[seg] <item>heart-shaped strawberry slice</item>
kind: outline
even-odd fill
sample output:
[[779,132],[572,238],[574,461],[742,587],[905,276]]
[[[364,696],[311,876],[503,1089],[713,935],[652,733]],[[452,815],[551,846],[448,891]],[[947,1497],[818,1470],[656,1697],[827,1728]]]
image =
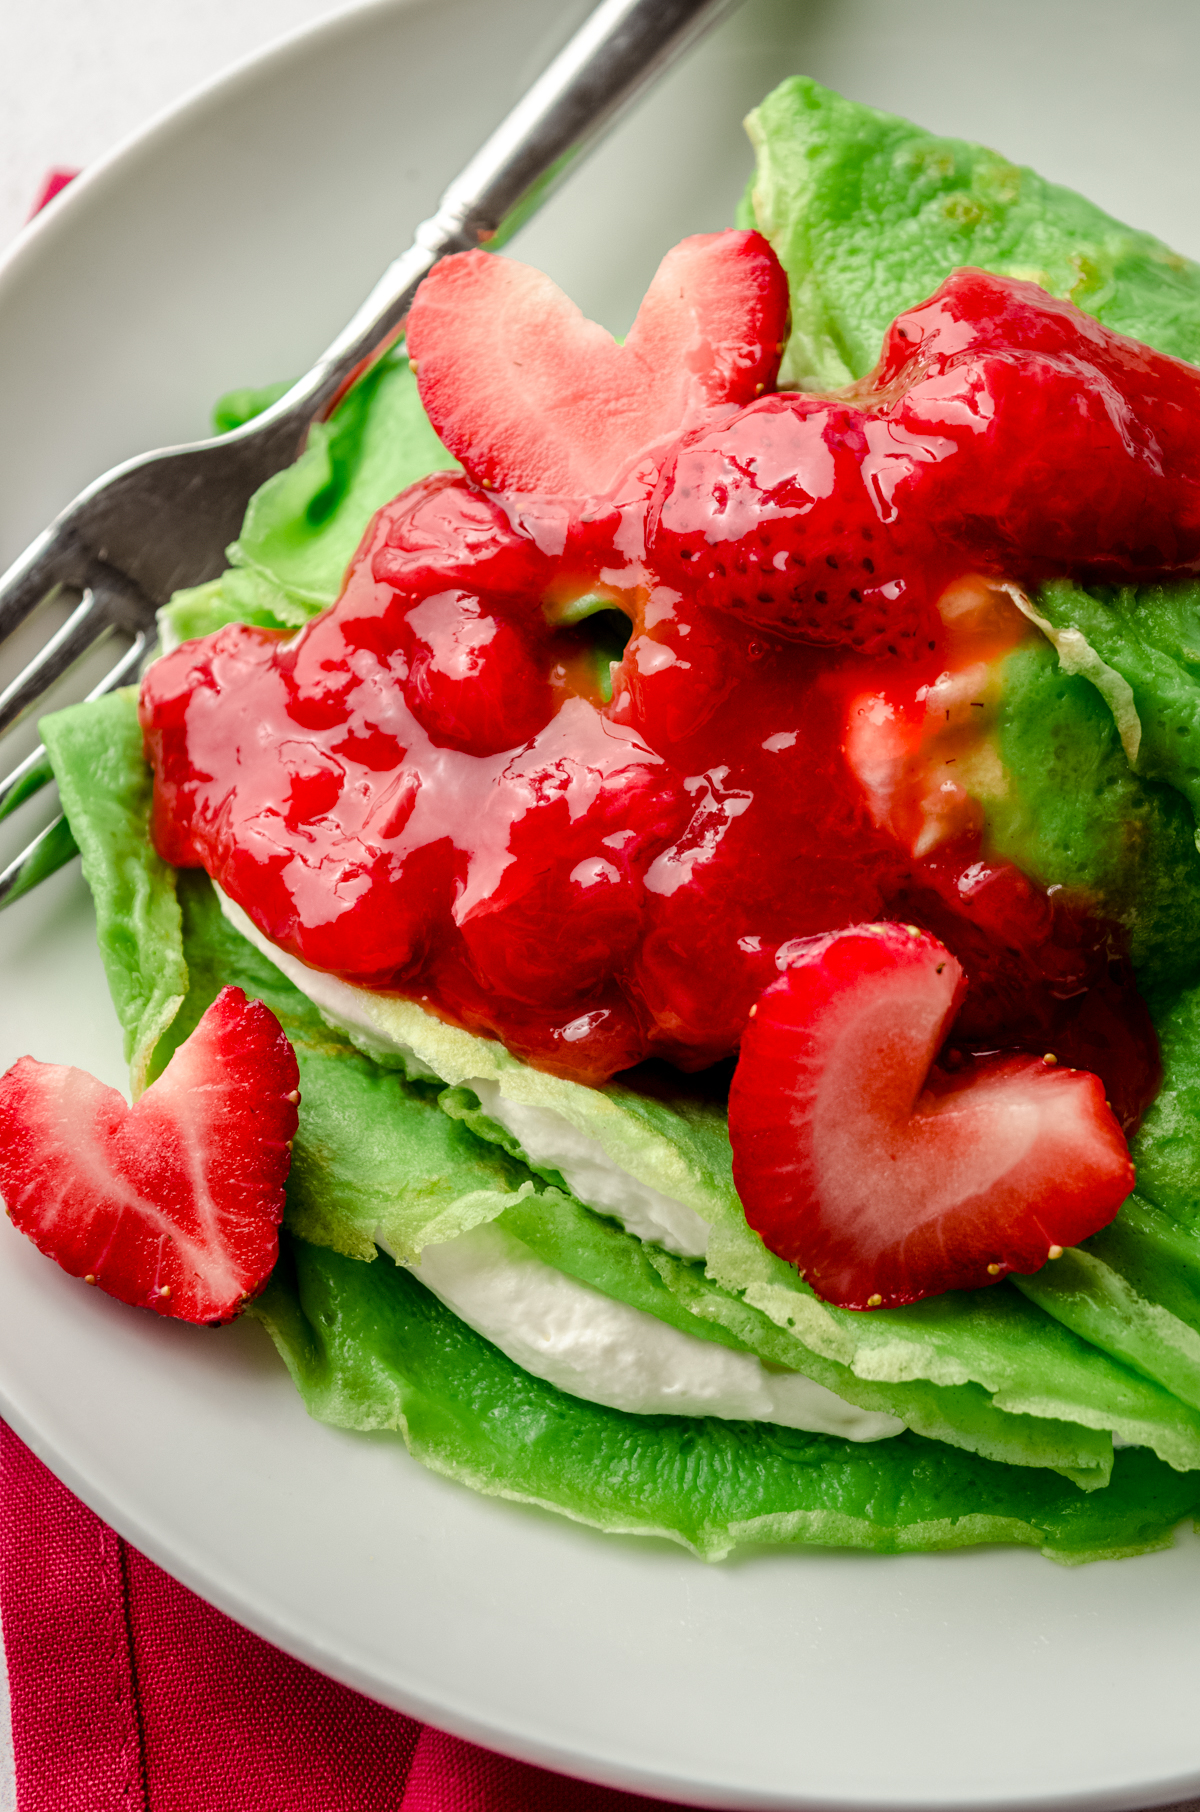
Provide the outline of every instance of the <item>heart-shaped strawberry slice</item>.
[[65,1269],[124,1301],[192,1322],[209,1323],[230,1320],[265,1284],[275,1263],[292,1139],[297,1127],[298,1071],[292,1047],[268,1007],[227,986],[159,1077],[131,1109],[119,1093],[82,1070],[21,1058],[0,1080],[0,1188],[13,1223]]
[[1094,1074],[1058,1067],[1046,1056],[1001,1056],[970,1061],[952,1074],[933,1065],[965,991],[961,967],[938,941],[913,927],[873,923],[802,941],[791,951],[791,967],[760,999],[742,1043],[729,1109],[735,1180],[748,1220],[771,1250],[795,1264],[821,1297],[848,1308],[895,1307],[945,1290],[985,1286],[1012,1272],[1027,1273],[1110,1222],[1134,1185],[1134,1173],[1124,1138]]
[[408,318],[407,340],[424,406],[441,440],[479,483],[499,489],[580,497],[607,493],[647,447],[703,422],[721,405],[744,405],[773,383],[788,328],[787,280],[767,241],[755,232],[733,231],[685,239],[663,259],[623,347],[582,313],[544,273],[503,257],[475,251],[444,258],[420,286]]

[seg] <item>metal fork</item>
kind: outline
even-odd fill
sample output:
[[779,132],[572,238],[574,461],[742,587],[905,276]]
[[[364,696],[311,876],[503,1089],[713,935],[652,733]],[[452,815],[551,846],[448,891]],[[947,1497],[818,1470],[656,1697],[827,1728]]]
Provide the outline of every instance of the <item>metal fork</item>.
[[[0,580],[0,645],[48,598],[79,595],[79,602],[61,627],[0,695],[0,737],[33,711],[48,691],[102,640],[119,631],[133,638],[128,649],[88,696],[96,699],[133,679],[155,647],[155,613],[177,589],[217,577],[255,489],[298,456],[308,431],[400,336],[416,286],[437,261],[449,253],[480,247],[496,248],[527,219],[616,118],[661,72],[739,0],[604,0],[445,192],[434,215],[417,228],[411,248],[389,266],[356,315],[310,371],[259,417],[229,434],[144,455],[118,466],[92,484],[40,535]],[[69,859],[76,846],[61,815],[0,874],[0,907],[17,899]],[[39,747],[0,783],[0,819],[4,819],[54,777],[44,750]]]

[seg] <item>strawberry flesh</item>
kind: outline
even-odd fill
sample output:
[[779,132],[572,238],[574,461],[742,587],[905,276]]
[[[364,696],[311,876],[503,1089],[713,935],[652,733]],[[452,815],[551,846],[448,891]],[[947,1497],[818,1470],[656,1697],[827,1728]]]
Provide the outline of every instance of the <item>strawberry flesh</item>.
[[1127,958],[1122,929],[1067,904],[1061,890],[1046,895],[1013,865],[978,861],[968,839],[965,847],[948,847],[927,858],[888,904],[888,917],[916,923],[942,941],[962,965],[968,991],[954,1023],[954,1044],[962,1050],[1054,1052],[1062,1065],[1098,1074],[1122,1131],[1131,1138],[1161,1084],[1162,1068],[1155,1028]]
[[949,1290],[983,1287],[1012,1272],[1031,1274],[1058,1248],[1075,1244],[1110,1222],[1134,1185],[1127,1146],[1096,1076],[1029,1055],[982,1057],[951,1071],[934,1063],[965,993],[962,969],[942,944],[914,927],[871,923],[823,935],[792,947],[788,971],[762,994],[743,1041],[729,1107],[735,1181],[749,1222],[771,1250],[794,1264],[822,1298],[850,1309],[894,1307]]
[[[962,961],[970,990],[956,1038],[964,1049],[1045,1052],[1100,1075],[1122,1125],[1132,1128],[1159,1084],[1157,1047],[1116,927],[1096,922],[1084,897],[1053,896],[993,858],[968,758],[999,759],[994,731],[983,724],[935,757],[927,741],[934,695],[952,679],[965,716],[988,716],[955,646],[950,593],[992,588],[1031,635],[1009,592],[1055,572],[1115,580],[1200,568],[1200,373],[1115,334],[1029,284],[964,270],[893,325],[877,372],[840,396],[763,395],[782,334],[783,278],[754,234],[688,242],[668,259],[624,349],[587,324],[542,277],[487,254],[445,260],[423,285],[410,318],[419,382],[436,425],[470,470],[427,478],[382,509],[359,547],[339,602],[297,633],[233,624],[154,663],[142,684],[141,718],[155,775],[153,836],[167,861],[205,868],[271,940],[318,970],[417,999],[538,1066],[593,1084],[653,1055],[692,1071],[730,1057],[785,944],[881,916],[923,924]],[[629,625],[614,659],[604,614]]]
[[0,1080],[0,1186],[12,1223],[71,1275],[84,1278],[122,1301],[194,1323],[227,1322],[264,1287],[276,1260],[291,1142],[297,1127],[298,1069],[292,1047],[269,1008],[226,986],[152,1086],[130,1108],[119,1093],[82,1070],[21,1058]]
[[661,577],[693,595],[700,604],[734,615],[740,622],[820,646],[845,647],[864,655],[921,657],[934,647],[938,628],[933,602],[961,560],[939,543],[924,520],[881,521],[874,491],[878,465],[865,444],[863,409],[840,401],[782,393],[762,398],[741,413],[689,438],[665,460],[651,510],[647,536],[648,555]]
[[737,231],[687,238],[664,257],[623,347],[582,313],[544,273],[476,250],[446,258],[424,279],[408,317],[407,338],[425,408],[441,439],[480,484],[517,492],[550,492],[579,497],[605,492],[647,447],[707,419],[716,407],[745,404],[773,384],[786,335],[789,305],[786,279],[767,242],[755,232]]
[[1195,475],[1197,377],[1194,369],[1118,335],[1033,285],[968,269],[953,273],[930,300],[898,318],[886,337],[881,365],[860,384],[834,398],[782,394],[759,398],[738,415],[690,434],[664,459],[647,529],[647,556],[661,577],[749,624],[812,643],[913,658],[927,651],[937,627],[931,604],[953,574],[969,570],[1018,575],[1026,585],[1070,569],[1116,584],[1146,574],[1195,569],[1200,557],[1200,484]]

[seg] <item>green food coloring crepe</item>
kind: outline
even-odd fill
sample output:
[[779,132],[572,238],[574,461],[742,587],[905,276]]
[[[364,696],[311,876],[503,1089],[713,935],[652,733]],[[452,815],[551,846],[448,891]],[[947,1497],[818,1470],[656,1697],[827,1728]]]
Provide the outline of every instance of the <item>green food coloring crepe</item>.
[[867,1445],[755,1423],[629,1414],[580,1401],[527,1374],[456,1318],[413,1278],[385,1261],[368,1266],[297,1240],[254,1309],[276,1341],[312,1414],[341,1427],[398,1431],[422,1463],[483,1493],[553,1509],[604,1531],[667,1537],[712,1560],[739,1549],[802,1545],[853,1547],[891,1553],[1001,1542],[1033,1546],[1061,1562],[1114,1558],[1170,1544],[1172,1527],[1200,1502],[1200,1476],[1174,1472],[1146,1452],[1120,1452],[1107,1490],[1086,1495],[1047,1471],[1003,1466],[909,1435]]
[[94,849],[98,934],[115,986],[125,986],[131,944],[119,893],[108,877],[142,868],[174,909],[149,922],[139,950],[151,989],[158,975],[187,978],[182,1007],[155,1047],[148,1073],[157,1074],[224,984],[236,985],[270,1005],[297,1049],[302,1095],[288,1194],[287,1222],[299,1235],[361,1261],[373,1261],[378,1243],[404,1257],[495,1219],[545,1261],[588,1285],[695,1336],[752,1352],[765,1362],[801,1371],[861,1407],[895,1414],[923,1435],[1003,1463],[1056,1470],[1087,1491],[1105,1487],[1112,1463],[1111,1430],[1183,1470],[1200,1466],[1200,1411],[1186,1407],[1153,1379],[1115,1361],[1008,1287],[935,1299],[906,1309],[865,1316],[827,1306],[748,1229],[732,1184],[728,1135],[721,1112],[698,1103],[676,1107],[615,1085],[601,1092],[527,1071],[494,1044],[429,1020],[420,1055],[484,1074],[518,1072],[554,1106],[603,1138],[630,1146],[647,1180],[688,1194],[714,1225],[707,1266],[646,1246],[572,1198],[556,1172],[537,1174],[466,1089],[409,1079],[370,1060],[224,919],[207,876],[165,869],[148,843],[146,770],[136,750],[134,696],[125,692],[97,707],[77,706],[46,724],[82,844]]
[[[866,1317],[827,1308],[747,1229],[728,1176],[728,1139],[718,1114],[604,1090],[646,1162],[701,1196],[715,1228],[707,1267],[644,1246],[570,1197],[560,1176],[536,1170],[460,1086],[442,1088],[371,1061],[226,923],[203,876],[172,874],[146,837],[149,786],[129,695],[60,714],[44,727],[97,908],[102,949],[138,1086],[151,1079],[226,981],[268,1001],[297,1047],[304,1091],[287,1206],[295,1253],[260,1306],[314,1413],[347,1427],[399,1429],[422,1461],[481,1490],[551,1506],[602,1528],[664,1534],[712,1557],[747,1543],[816,1542],[897,1550],[1006,1539],[1075,1560],[1158,1547],[1199,1498],[1200,1316],[1196,1255],[1200,1041],[1195,772],[1187,748],[1196,607],[1180,589],[1129,597],[1065,587],[1035,600],[1050,639],[1022,647],[1007,663],[998,737],[1009,790],[987,804],[992,844],[1044,882],[1083,892],[1125,927],[1163,1038],[1167,1080],[1135,1146],[1140,1191],[1109,1229],[1031,1280]],[[887,323],[965,262],[1033,280],[1166,352],[1200,357],[1200,274],[1156,242],[979,147],[943,140],[796,78],[770,97],[750,120],[760,162],[749,205],[790,273],[794,330],[782,381],[834,385],[870,369]],[[626,1414],[580,1402],[522,1372],[375,1250],[414,1252],[492,1218],[568,1275],[691,1333],[804,1371],[866,1407],[894,1410],[922,1432],[863,1446],[764,1425]],[[402,349],[395,351],[314,432],[303,458],[256,494],[223,577],[177,597],[162,615],[168,645],[236,620],[292,628],[331,601],[374,510],[427,471],[454,465],[426,422]],[[231,427],[273,400],[271,392],[225,398],[222,423]],[[1089,660],[1063,665],[1064,632],[1076,631]],[[1107,1429],[1157,1448],[1119,1451],[1114,1460]]]
[[1200,360],[1200,268],[1150,235],[1125,226],[1082,197],[979,145],[934,135],[906,120],[848,100],[799,75],[782,83],[746,120],[758,161],[738,223],[759,228],[772,244],[791,285],[793,325],[779,380],[780,388],[832,389],[865,375],[879,358],[884,332],[895,316],[929,297],[954,269],[967,265],[1036,283],[1116,329],[1174,356]]

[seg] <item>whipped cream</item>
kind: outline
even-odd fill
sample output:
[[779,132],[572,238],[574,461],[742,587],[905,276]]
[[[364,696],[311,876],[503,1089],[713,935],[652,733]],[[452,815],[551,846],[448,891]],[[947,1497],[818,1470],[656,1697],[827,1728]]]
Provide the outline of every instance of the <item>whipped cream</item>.
[[477,1095],[484,1112],[516,1137],[529,1161],[538,1167],[557,1170],[577,1198],[596,1211],[619,1221],[628,1233],[683,1257],[705,1256],[709,1226],[690,1206],[663,1194],[621,1169],[601,1146],[552,1109],[510,1101],[502,1095],[498,1082],[474,1077],[463,1084]]
[[[498,1081],[470,1076],[461,1084],[476,1094],[485,1113],[516,1138],[531,1165],[558,1171],[574,1195],[588,1207],[617,1221],[631,1234],[680,1256],[703,1257],[707,1249],[708,1225],[690,1205],[662,1193],[623,1170],[597,1140],[588,1136],[552,1108],[516,1102],[504,1095]],[[270,942],[241,908],[217,889],[218,898],[227,920],[309,998],[327,1020],[348,1032],[368,1055],[401,1060],[409,1076],[437,1079],[436,1073],[404,1040],[389,1036],[372,1010],[379,998],[370,991],[311,968]]]
[[488,1223],[444,1244],[424,1247],[415,1275],[459,1318],[526,1370],[571,1395],[635,1414],[662,1414],[760,1421],[867,1443],[900,1433],[904,1424],[890,1415],[859,1409],[801,1374],[765,1366],[757,1357],[688,1334],[558,1271],[503,1229]]
[[[698,1338],[560,1272],[503,1229],[487,1223],[448,1242],[424,1246],[415,1274],[453,1313],[525,1370],[571,1395],[635,1414],[670,1414],[760,1421],[865,1442],[899,1434],[905,1424],[890,1415],[858,1409],[802,1374],[765,1365],[755,1356]],[[558,1171],[580,1201],[619,1222],[634,1236],[686,1257],[704,1255],[709,1227],[691,1206],[657,1191],[621,1168],[603,1147],[551,1108],[510,1100],[492,1078],[470,1077],[461,1084],[476,1093],[484,1112],[511,1133],[533,1164]],[[412,1046],[381,1027],[371,992],[311,968],[272,944],[238,906],[217,890],[223,912],[231,923],[310,999],[326,1019],[350,1033],[361,1048],[385,1058],[400,1059],[409,1075],[436,1076]]]

